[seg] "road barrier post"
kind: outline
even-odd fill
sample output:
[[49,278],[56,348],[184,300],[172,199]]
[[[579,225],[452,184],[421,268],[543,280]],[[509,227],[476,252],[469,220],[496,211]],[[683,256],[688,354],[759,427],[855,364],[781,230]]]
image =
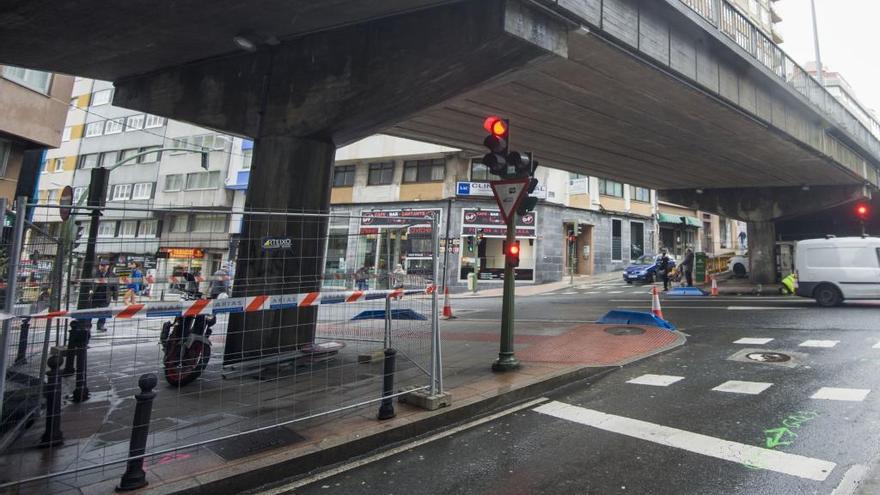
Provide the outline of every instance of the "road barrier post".
[[146,474],[143,468],[153,401],[156,395],[152,390],[157,384],[158,380],[155,374],[149,373],[140,376],[138,383],[141,392],[135,395],[136,403],[129,449],[129,457],[126,470],[121,479],[120,484],[116,487],[116,491],[127,491],[139,489],[147,485]]

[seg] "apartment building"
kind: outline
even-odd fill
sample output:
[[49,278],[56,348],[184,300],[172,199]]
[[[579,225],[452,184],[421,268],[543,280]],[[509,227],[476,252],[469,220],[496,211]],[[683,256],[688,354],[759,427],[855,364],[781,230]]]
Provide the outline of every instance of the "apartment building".
[[727,0],[733,4],[744,14],[766,35],[775,43],[782,43],[783,39],[778,29],[777,25],[782,19],[775,6],[776,0]]

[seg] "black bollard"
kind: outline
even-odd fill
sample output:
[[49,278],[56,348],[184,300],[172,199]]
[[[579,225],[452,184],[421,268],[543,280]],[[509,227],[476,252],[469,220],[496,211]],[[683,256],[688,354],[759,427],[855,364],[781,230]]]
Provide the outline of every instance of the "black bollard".
[[384,352],[385,357],[384,361],[383,392],[383,397],[378,415],[379,420],[391,419],[396,415],[393,404],[393,399],[391,396],[393,393],[395,364],[396,350],[392,348],[387,348]]
[[71,328],[69,341],[76,344],[74,346],[76,361],[76,386],[72,394],[72,400],[75,402],[83,402],[89,399],[90,395],[87,385],[87,349],[90,338],[90,329],[91,325],[90,320],[74,320],[71,324]]
[[116,487],[116,491],[127,491],[139,489],[147,485],[146,474],[143,468],[146,445],[149,432],[152,404],[156,394],[152,391],[158,381],[155,374],[149,373],[140,376],[138,383],[141,392],[135,395],[136,403],[129,450],[129,459],[126,470],[121,479],[120,484]]
[[63,437],[61,429],[61,398],[62,392],[60,365],[62,360],[57,356],[52,355],[48,358],[47,363],[49,370],[47,373],[46,396],[47,403],[46,410],[46,423],[45,430],[38,445],[40,447],[52,447],[63,443]]
[[77,351],[75,347],[76,341],[76,333],[75,329],[79,328],[79,320],[70,320],[69,325],[70,329],[67,333],[66,343],[64,355],[64,369],[62,373],[63,376],[69,376],[75,374],[75,363]]
[[17,354],[14,364],[20,364],[26,362],[27,343],[29,334],[30,318],[23,318],[20,327],[20,333]]

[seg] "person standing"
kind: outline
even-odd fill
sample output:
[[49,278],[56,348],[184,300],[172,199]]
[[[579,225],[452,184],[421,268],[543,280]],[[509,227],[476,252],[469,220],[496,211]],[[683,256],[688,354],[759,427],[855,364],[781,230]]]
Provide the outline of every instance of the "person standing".
[[131,272],[129,276],[130,280],[127,286],[127,290],[123,300],[126,305],[136,304],[136,296],[140,293],[143,282],[143,273],[140,269],[140,266],[138,262],[130,262],[129,265]]
[[[109,307],[111,299],[116,302],[118,296],[115,281],[107,280],[114,277],[107,260],[101,260],[98,267],[93,274],[94,284],[90,296],[90,308],[98,308]],[[97,318],[97,331],[102,332],[106,332],[106,318]]]
[[222,294],[228,295],[229,291],[229,273],[223,266],[214,273],[209,286],[209,295],[210,299],[217,299]]
[[355,272],[355,279],[357,290],[362,291],[368,290],[368,284],[369,270],[368,266],[365,264]]
[[692,249],[688,248],[685,253],[681,266],[683,273],[685,277],[687,287],[693,287],[694,253]]
[[668,291],[669,287],[669,272],[671,268],[671,261],[667,254],[665,249],[661,251],[656,263],[657,267],[656,273],[660,276],[663,282],[664,287],[663,291]]

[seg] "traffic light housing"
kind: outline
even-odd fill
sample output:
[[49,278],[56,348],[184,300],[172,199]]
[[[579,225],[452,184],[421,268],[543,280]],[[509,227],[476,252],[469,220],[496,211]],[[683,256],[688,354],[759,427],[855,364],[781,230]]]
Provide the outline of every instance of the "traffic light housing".
[[535,190],[538,184],[538,180],[536,178],[532,177],[527,187],[527,195],[517,209],[517,213],[521,216],[535,209],[538,203],[538,198],[530,196]]
[[490,151],[483,158],[483,163],[489,170],[492,174],[502,177],[506,177],[508,161],[509,122],[496,116],[489,116],[484,121],[483,126],[489,134],[484,140],[484,146]]
[[82,238],[84,234],[84,227],[81,221],[74,221],[74,232],[72,244],[72,249],[75,250],[79,247]]
[[515,241],[511,243],[505,243],[505,257],[507,266],[518,267],[520,262],[520,241]]
[[856,203],[855,212],[856,216],[859,220],[863,222],[868,221],[871,215],[871,209],[869,205],[863,202]]
[[466,238],[467,248],[468,252],[473,252],[474,250],[474,242],[475,240],[473,236],[467,236]]

